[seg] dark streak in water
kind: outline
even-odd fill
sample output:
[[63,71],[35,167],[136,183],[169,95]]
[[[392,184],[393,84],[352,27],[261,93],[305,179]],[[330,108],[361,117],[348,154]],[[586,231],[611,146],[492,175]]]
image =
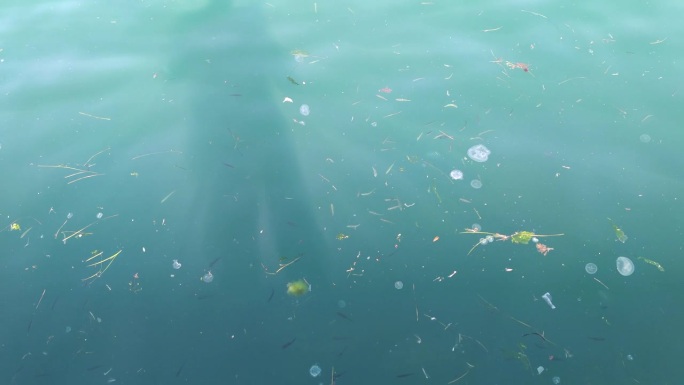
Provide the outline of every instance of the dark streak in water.
[[289,341],[284,344],[283,344],[281,348],[284,349],[288,348],[290,346],[296,341],[296,337],[294,338],[290,341]]
[[346,351],[348,347],[346,344],[343,349],[337,354],[337,357],[341,357]]
[[212,261],[209,265],[209,269],[211,269],[218,261],[222,259],[222,257],[218,257]]
[[338,311],[336,314],[341,318],[342,318],[348,321],[353,322],[353,320],[343,313]]
[[535,332],[531,333],[527,333],[523,334],[523,337],[533,335],[539,336],[543,341],[547,342],[547,340],[542,334]]
[[175,375],[175,377],[179,377],[179,376],[181,373],[187,361],[187,360],[183,362],[183,363],[177,371]]
[[273,288],[272,287],[271,292],[267,300],[267,302],[270,302],[272,299],[274,295],[274,291],[275,292]]
[[396,375],[396,378],[404,378],[409,377],[414,375],[416,373],[404,373]]

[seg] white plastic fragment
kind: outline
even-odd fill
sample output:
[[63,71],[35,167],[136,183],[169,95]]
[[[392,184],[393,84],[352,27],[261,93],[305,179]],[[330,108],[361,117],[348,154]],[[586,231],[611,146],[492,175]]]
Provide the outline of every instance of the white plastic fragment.
[[547,304],[552,308],[550,309],[554,309],[556,308],[552,302],[552,298],[550,293],[548,292],[542,296],[542,297]]

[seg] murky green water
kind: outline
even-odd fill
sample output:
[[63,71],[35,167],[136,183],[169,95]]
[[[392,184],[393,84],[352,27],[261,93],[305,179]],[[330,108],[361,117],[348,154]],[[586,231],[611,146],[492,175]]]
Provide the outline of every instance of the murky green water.
[[[681,6],[675,2],[598,5],[587,1],[572,4],[409,2],[153,2],[15,3],[2,6],[0,51],[0,159],[3,169],[1,220],[3,319],[1,378],[9,384],[104,383],[111,379],[132,384],[231,383],[239,384],[300,383],[376,384],[418,381],[446,383],[466,374],[458,383],[551,383],[554,375],[564,383],[675,383],[681,309],[682,146]],[[498,241],[469,251],[481,236],[460,233],[477,222],[483,231],[510,235],[519,231],[565,235],[538,239],[551,250],[544,256],[533,246]],[[296,299],[286,294],[286,283],[304,278],[312,291]],[[472,162],[465,153],[478,143],[492,151],[487,162]],[[635,263],[634,275],[623,277],[616,270],[616,257],[627,256]],[[307,372],[315,362],[324,372],[316,379]],[[449,179],[451,169],[463,170],[464,180]],[[547,291],[553,296],[554,311],[541,298]],[[618,243],[613,223],[629,237]],[[599,268],[594,276],[584,272],[589,261]],[[210,270],[215,279],[209,284],[199,279]],[[309,106],[308,117],[299,113],[302,104]]]

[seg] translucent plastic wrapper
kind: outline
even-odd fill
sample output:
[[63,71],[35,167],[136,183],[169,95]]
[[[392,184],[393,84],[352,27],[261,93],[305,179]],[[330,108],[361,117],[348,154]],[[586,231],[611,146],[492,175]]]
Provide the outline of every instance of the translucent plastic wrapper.
[[554,309],[556,308],[554,304],[552,302],[552,297],[550,293],[548,292],[542,296],[542,297],[547,304],[552,308],[550,309]]

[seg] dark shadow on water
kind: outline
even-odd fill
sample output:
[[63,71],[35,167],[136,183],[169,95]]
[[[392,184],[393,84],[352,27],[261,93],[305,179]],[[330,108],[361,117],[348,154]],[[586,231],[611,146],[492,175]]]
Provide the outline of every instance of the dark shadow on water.
[[[285,354],[279,347],[299,334],[287,320],[292,311],[292,300],[285,295],[285,283],[303,277],[312,278],[319,272],[324,240],[314,216],[315,205],[305,186],[304,174],[312,172],[299,160],[291,136],[291,119],[281,115],[277,81],[287,82],[287,69],[277,63],[293,62],[288,49],[279,46],[268,32],[268,21],[262,12],[263,6],[235,9],[216,5],[211,12],[180,19],[177,40],[183,47],[175,53],[170,68],[176,82],[192,82],[193,94],[178,96],[192,104],[187,112],[185,154],[190,164],[186,189],[191,189],[192,203],[180,209],[188,220],[186,233],[175,242],[188,267],[190,259],[202,261],[208,271],[211,261],[222,258],[211,270],[216,279],[210,284],[199,282],[202,271],[196,271],[195,295],[178,297],[179,312],[172,315],[175,327],[183,331],[174,342],[174,349],[160,353],[169,366],[155,373],[157,380],[182,382],[183,378],[192,378],[194,382],[236,377],[249,383],[291,382],[300,377],[290,368],[304,365],[296,355]],[[262,264],[274,272],[283,261],[288,261],[300,255],[303,259],[276,276],[266,276]],[[232,357],[235,365],[228,374],[225,370],[226,357]],[[166,332],[156,331],[159,346],[164,346]],[[273,287],[277,295],[268,306],[266,299]],[[306,346],[298,339],[299,346],[292,346],[286,353],[291,353]],[[269,371],[261,371],[256,362],[269,364]],[[174,376],[183,362],[181,374]]]

